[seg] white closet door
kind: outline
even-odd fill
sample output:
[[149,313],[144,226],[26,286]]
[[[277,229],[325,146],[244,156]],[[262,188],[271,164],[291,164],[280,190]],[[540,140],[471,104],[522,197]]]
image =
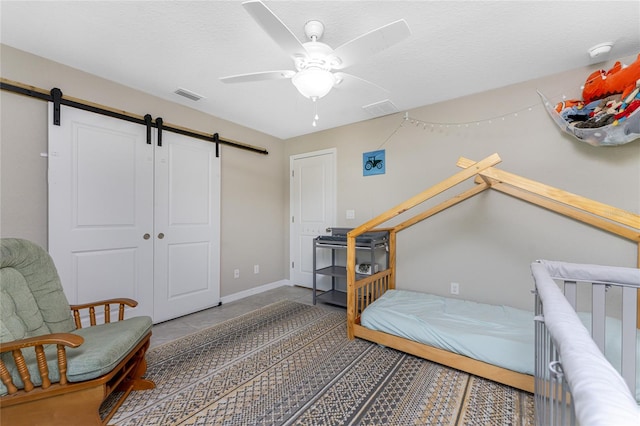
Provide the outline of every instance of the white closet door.
[[155,274],[154,321],[162,321],[217,305],[220,300],[220,159],[215,156],[215,144],[164,131],[162,137],[163,147],[156,147],[155,192]]
[[220,160],[215,155],[215,144],[167,132],[162,133],[163,146],[156,146],[157,133],[154,128],[151,144],[147,143],[145,126],[62,106],[60,126],[49,125],[49,251],[55,261],[70,303],[82,303],[117,297],[128,297],[138,301],[139,305],[131,315],[150,315],[155,323],[217,305],[220,300],[219,281],[220,259]]
[[[68,107],[62,106],[60,127],[49,123],[49,251],[58,269],[66,295],[72,304],[88,302],[117,297],[129,297],[139,302],[134,315],[153,315],[153,167],[154,145],[146,144],[146,127],[124,121]],[[51,121],[53,104],[49,103],[49,116]]]
[[[313,284],[313,241],[317,236],[331,234],[330,228],[335,225],[336,209],[336,149],[326,150],[295,155],[290,157],[290,198],[291,220],[290,230],[291,274],[291,280],[293,284],[311,288]],[[316,268],[324,267],[331,264],[331,250],[318,250]],[[317,275],[317,288],[321,290],[331,290],[331,277]]]

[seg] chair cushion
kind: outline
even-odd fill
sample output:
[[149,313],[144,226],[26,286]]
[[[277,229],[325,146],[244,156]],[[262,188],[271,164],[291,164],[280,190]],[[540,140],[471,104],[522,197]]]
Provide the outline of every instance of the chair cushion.
[[147,316],[140,316],[112,323],[94,326],[77,330],[73,333],[83,337],[85,341],[80,347],[67,350],[68,358],[68,367],[67,376],[70,382],[89,380],[101,376],[113,370],[129,353],[152,329],[152,319]]
[[5,238],[0,241],[0,342],[6,342],[50,333],[63,332],[69,332],[75,329],[68,301],[65,295],[56,269],[48,253],[37,245],[23,239]]
[[[79,382],[96,378],[112,371],[151,330],[153,321],[147,316],[141,316],[110,323],[93,326],[76,330],[72,332],[81,336],[85,339],[83,344],[77,348],[67,348],[67,376],[70,382]],[[52,383],[58,382],[60,378],[58,369],[55,345],[48,345],[45,349],[49,371],[49,377]],[[37,367],[34,349],[22,350],[34,385],[41,385],[41,380]],[[15,385],[19,388],[23,388],[23,383],[19,376],[13,358],[10,353],[5,353],[1,355],[10,373]],[[7,393],[6,387],[0,382],[0,396]]]

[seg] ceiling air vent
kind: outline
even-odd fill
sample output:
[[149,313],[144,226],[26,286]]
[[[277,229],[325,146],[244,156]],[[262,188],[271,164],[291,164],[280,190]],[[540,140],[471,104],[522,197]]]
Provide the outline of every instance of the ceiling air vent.
[[362,107],[367,113],[373,117],[378,117],[398,112],[398,109],[389,99],[382,101],[370,104]]
[[204,96],[198,94],[188,90],[182,88],[178,88],[174,93],[178,95],[182,96],[193,101],[199,101],[199,100],[204,98]]

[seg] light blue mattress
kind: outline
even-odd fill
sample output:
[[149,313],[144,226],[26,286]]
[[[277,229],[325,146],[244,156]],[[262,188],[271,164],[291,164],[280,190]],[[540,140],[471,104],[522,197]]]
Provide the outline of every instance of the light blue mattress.
[[361,324],[365,327],[402,337],[518,372],[534,375],[534,333],[533,312],[505,306],[490,305],[410,291],[398,290],[388,290],[361,314]]
[[[534,313],[506,306],[491,305],[406,290],[387,290],[383,295],[361,313],[361,325],[367,328],[384,332],[459,354],[497,366],[518,372],[534,375]],[[621,359],[621,321],[607,316],[606,329],[605,358],[620,372]],[[636,361],[636,399],[640,404],[640,356]],[[591,314],[579,312],[578,316],[587,329],[591,330]],[[637,349],[636,353],[640,355],[640,332],[636,339]]]

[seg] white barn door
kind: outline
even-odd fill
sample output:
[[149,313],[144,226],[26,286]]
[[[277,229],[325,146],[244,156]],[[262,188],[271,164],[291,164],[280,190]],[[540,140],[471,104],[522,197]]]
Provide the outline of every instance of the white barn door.
[[220,158],[216,156],[215,144],[164,131],[162,137],[163,146],[156,149],[155,190],[156,207],[155,212],[155,266],[154,321],[159,322],[217,305],[220,300]]
[[155,128],[151,144],[147,143],[145,126],[62,106],[60,126],[49,125],[49,250],[58,268],[69,303],[80,303],[116,297],[129,297],[139,302],[133,315],[150,315],[155,323],[219,304],[219,216],[220,170],[214,144],[164,132],[162,147],[157,146]]
[[61,126],[51,124],[53,103],[49,103],[49,251],[57,267],[69,303],[83,303],[117,297],[129,297],[139,302],[134,315],[153,315],[153,201],[153,144],[147,144],[145,127],[124,121],[91,113],[61,105]]

